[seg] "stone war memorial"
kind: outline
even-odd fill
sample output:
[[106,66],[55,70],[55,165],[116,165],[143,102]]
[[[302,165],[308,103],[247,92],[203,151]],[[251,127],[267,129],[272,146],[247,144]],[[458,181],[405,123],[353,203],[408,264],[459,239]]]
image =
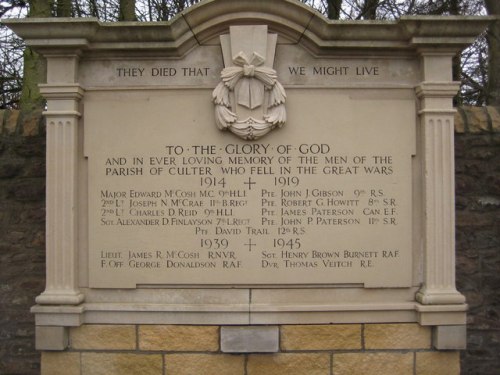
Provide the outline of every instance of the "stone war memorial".
[[47,82],[39,86],[47,102],[47,175],[46,288],[32,309],[36,322],[36,347],[42,351],[42,374],[350,374],[460,374],[458,351],[465,348],[467,301],[455,288],[453,109],[452,100],[460,85],[452,80],[452,58],[486,28],[488,22],[479,17],[405,17],[396,21],[330,21],[297,1],[245,1],[205,0],[165,23],[102,23],[92,19],[37,19],[9,20],[4,22],[47,60]]

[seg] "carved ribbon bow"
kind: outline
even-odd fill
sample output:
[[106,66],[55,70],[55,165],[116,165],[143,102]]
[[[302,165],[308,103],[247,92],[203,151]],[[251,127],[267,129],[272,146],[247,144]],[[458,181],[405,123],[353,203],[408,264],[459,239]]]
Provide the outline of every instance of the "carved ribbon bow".
[[238,104],[246,107],[250,109],[256,108],[262,105],[264,100],[264,89],[273,87],[277,79],[277,74],[275,70],[261,65],[265,62],[265,58],[256,52],[253,52],[250,58],[243,52],[239,52],[233,59],[233,62],[236,66],[224,68],[221,73],[221,78],[225,85],[232,91],[239,81],[240,85],[237,91]]

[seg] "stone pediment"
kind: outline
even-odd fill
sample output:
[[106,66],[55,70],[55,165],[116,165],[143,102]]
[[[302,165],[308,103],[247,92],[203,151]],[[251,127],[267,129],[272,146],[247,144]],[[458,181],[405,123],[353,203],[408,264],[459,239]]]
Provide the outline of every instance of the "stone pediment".
[[80,51],[85,54],[118,54],[125,51],[143,56],[148,53],[165,56],[182,56],[196,46],[217,43],[214,38],[229,32],[230,25],[267,25],[269,32],[279,34],[279,43],[302,44],[313,54],[320,55],[351,51],[361,48],[376,51],[388,50],[392,52],[414,50],[421,47],[449,48],[457,51],[470,44],[492,19],[487,17],[429,16],[403,17],[396,21],[332,21],[298,1],[286,0],[263,2],[250,1],[218,0],[214,1],[203,1],[179,14],[170,21],[149,23],[133,22],[105,23],[93,18],[6,19],[2,21],[24,39],[28,45],[46,53],[71,49]]

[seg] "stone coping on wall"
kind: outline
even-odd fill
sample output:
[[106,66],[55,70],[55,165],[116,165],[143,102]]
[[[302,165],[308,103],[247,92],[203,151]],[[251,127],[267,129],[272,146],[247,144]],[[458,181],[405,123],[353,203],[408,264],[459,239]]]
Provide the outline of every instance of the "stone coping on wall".
[[28,137],[33,136],[39,136],[45,134],[45,122],[43,118],[41,108],[29,111],[13,110],[0,110],[0,136],[19,135]]
[[500,132],[500,108],[491,106],[479,107],[464,106],[457,108],[457,112],[455,116],[455,133],[459,134],[466,133],[496,133]]

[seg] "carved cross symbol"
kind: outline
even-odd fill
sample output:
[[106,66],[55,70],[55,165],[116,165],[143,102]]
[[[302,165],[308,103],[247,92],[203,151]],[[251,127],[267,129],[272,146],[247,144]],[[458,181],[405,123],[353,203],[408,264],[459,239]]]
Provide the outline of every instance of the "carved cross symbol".
[[248,243],[243,245],[248,246],[249,253],[250,252],[252,251],[252,246],[256,246],[256,244],[251,242],[253,241],[250,238],[248,242]]
[[249,177],[247,182],[244,182],[245,185],[248,185],[248,189],[251,190],[253,184],[254,185],[256,184],[256,182],[253,182],[251,178],[252,177]]

